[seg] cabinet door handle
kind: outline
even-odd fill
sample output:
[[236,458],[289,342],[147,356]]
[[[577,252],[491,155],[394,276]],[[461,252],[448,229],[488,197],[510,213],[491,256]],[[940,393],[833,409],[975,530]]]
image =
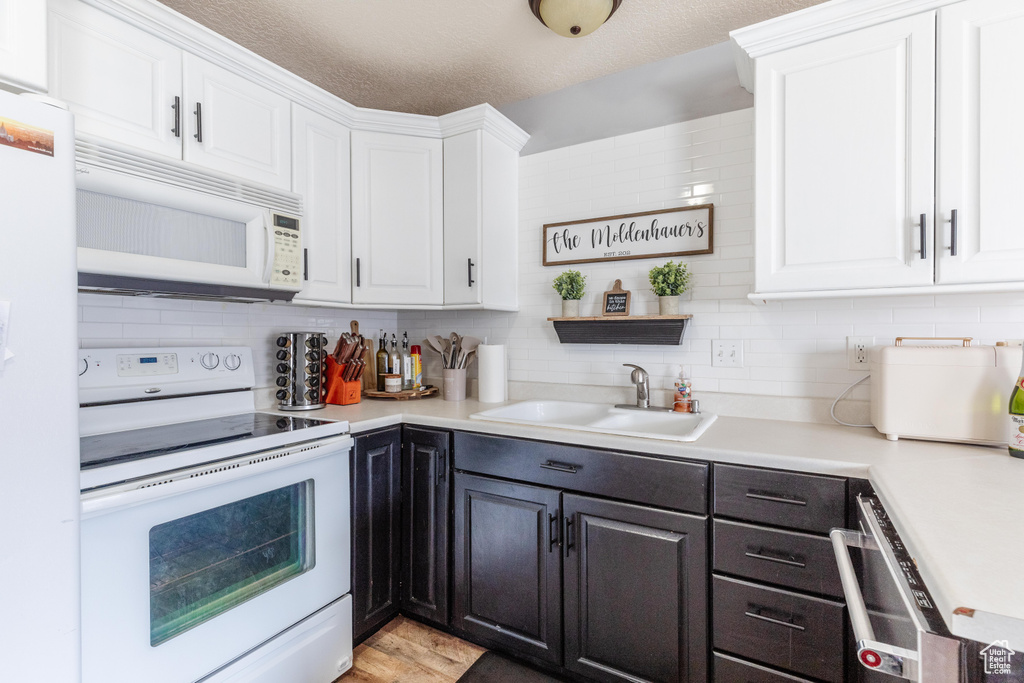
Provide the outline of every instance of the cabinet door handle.
[[791,621],[787,621],[765,616],[756,612],[748,611],[744,612],[745,616],[795,630],[802,631],[807,630],[803,626],[796,624]]
[[446,452],[439,449],[437,459],[437,484],[439,485],[446,480]]
[[309,281],[308,272],[308,248],[303,248],[303,264],[304,270],[303,277],[304,281]]
[[473,270],[474,264],[471,258],[467,259],[468,265],[468,286],[471,287],[474,285],[475,281],[473,278]]
[[356,261],[356,287],[360,287],[361,285],[360,262],[360,260],[357,256]]
[[554,548],[558,543],[558,531],[559,531],[557,522],[559,518],[558,511],[552,514],[549,514],[549,527],[548,531],[549,535],[549,552],[553,552]]
[[771,556],[760,553],[748,552],[744,552],[745,556],[754,559],[762,560],[800,568],[806,568],[806,563],[800,562],[795,560]]
[[569,516],[565,516],[564,518],[563,544],[565,548],[565,556],[568,557],[570,549],[575,545],[574,520]]
[[574,474],[578,472],[578,467],[571,464],[558,462],[550,460],[538,466],[542,468],[562,472]]
[[203,143],[202,134],[202,120],[201,103],[197,101],[196,106],[194,113],[196,117],[197,132],[195,133],[194,137],[199,143]]
[[958,238],[958,210],[954,208],[951,212],[951,217],[950,221],[951,225],[951,237],[950,248],[951,256],[957,256]]
[[745,493],[747,498],[766,501],[802,506],[806,506],[807,502],[803,500],[786,498],[781,496],[752,492]]
[[171,131],[176,138],[180,138],[181,128],[180,96],[174,96],[174,103],[171,108],[174,110],[174,126]]
[[919,226],[920,234],[920,259],[927,259],[927,218],[925,212],[920,215],[920,222]]

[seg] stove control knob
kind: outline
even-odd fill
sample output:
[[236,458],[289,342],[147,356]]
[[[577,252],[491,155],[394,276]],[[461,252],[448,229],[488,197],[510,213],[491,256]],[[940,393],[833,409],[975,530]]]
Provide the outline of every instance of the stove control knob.
[[84,359],[80,359],[80,362],[78,375],[81,376],[87,372],[89,368],[89,363],[87,359],[83,358]]
[[224,364],[227,369],[231,371],[237,370],[241,364],[241,358],[237,355],[231,354],[226,356],[224,360]]
[[277,399],[281,401],[287,401],[290,395],[288,391],[284,389],[279,389],[276,393]]
[[276,385],[280,387],[284,387],[288,385],[289,381],[287,377],[283,376],[279,376],[276,380]]
[[279,336],[276,341],[277,346],[284,348],[290,345],[290,341],[288,337],[284,336]]
[[208,353],[201,355],[200,362],[203,367],[209,370],[215,369],[220,364],[220,359],[218,355],[209,351]]

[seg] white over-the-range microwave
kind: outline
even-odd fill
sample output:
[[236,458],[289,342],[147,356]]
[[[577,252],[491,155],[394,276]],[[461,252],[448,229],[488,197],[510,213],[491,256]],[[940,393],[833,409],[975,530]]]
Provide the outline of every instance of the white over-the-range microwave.
[[177,161],[78,140],[76,152],[78,265],[80,290],[256,300],[265,299],[289,300],[302,288],[305,266],[301,226],[302,196],[207,170]]

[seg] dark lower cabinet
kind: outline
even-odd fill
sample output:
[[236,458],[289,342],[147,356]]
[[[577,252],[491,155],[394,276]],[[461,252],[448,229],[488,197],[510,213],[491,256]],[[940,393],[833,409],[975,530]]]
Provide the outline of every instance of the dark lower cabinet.
[[351,476],[352,555],[351,566],[353,609],[353,639],[360,641],[398,614],[399,608],[399,580],[401,501],[401,429],[397,427],[355,436]]
[[562,660],[561,551],[559,544],[559,491],[522,484],[515,484],[456,472],[454,502],[454,576],[453,625],[462,631],[509,650],[558,665]]
[[564,667],[591,680],[614,682],[698,683],[707,680],[706,518],[561,492],[556,489],[506,482],[456,471],[454,515],[454,627],[495,647]]
[[448,431],[405,426],[403,435],[402,492],[402,528],[403,532],[401,606],[403,611],[443,626],[447,626],[449,614],[448,598],[449,469],[450,435]]
[[564,600],[565,618],[565,667],[596,681],[648,681],[662,683],[705,681],[707,672],[706,521],[703,517],[563,493],[565,528]]

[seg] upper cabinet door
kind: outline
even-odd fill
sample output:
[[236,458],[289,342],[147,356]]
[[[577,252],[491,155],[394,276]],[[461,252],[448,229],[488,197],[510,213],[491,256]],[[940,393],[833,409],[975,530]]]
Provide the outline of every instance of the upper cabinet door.
[[6,83],[18,89],[45,91],[47,87],[47,0],[0,0],[0,66],[0,83]]
[[333,303],[351,303],[350,236],[350,151],[349,128],[297,105],[293,105],[292,118],[293,191],[304,196],[303,230],[306,264],[306,277],[303,289],[296,299]]
[[190,53],[183,56],[183,77],[182,118],[188,123],[183,127],[185,139],[184,160],[287,190],[291,185],[290,133],[290,100]]
[[[75,116],[76,133],[92,134],[154,153],[181,159],[181,138],[175,134],[175,102],[181,91],[181,51],[149,34],[109,15],[79,2],[54,0],[50,3],[49,50],[50,95],[67,102]],[[180,116],[185,115],[183,102]]]
[[[1020,187],[1024,174],[1024,131],[1020,115],[1024,107],[1024,91],[1019,87],[1024,60],[1020,45],[1024,32],[1024,4],[1017,0],[968,0],[939,10],[938,78],[939,82],[938,133],[938,209],[939,215],[937,280],[941,283],[1021,281],[1024,258],[1024,230],[1020,225]],[[956,253],[952,253],[953,211],[956,211]]]
[[352,131],[352,248],[356,271],[352,298],[354,303],[439,305],[444,302],[443,281],[443,187],[442,141],[395,134]]
[[[756,291],[761,292],[798,291],[925,285],[933,281],[932,228],[934,169],[934,13],[926,13],[803,45],[758,59],[756,66]],[[921,214],[925,214],[925,230],[920,227]]]

